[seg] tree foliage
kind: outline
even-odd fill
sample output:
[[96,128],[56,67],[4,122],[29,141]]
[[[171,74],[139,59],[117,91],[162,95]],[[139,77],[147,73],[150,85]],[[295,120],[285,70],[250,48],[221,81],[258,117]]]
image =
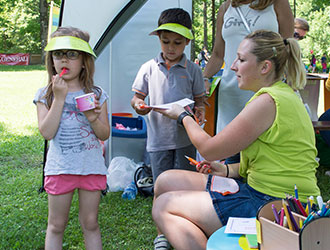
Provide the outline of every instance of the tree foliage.
[[37,51],[40,45],[39,38],[39,32],[34,32],[39,29],[38,18],[38,5],[35,4],[35,0],[20,0],[10,1],[0,0],[0,5],[2,10],[1,13],[0,23],[1,35],[0,51],[8,53],[13,52],[28,52]]
[[[212,31],[213,29],[213,23],[215,23],[217,14],[219,7],[224,0],[193,0],[194,9],[193,20],[193,26],[195,41],[195,46],[193,49],[197,55],[204,45],[209,51],[212,51],[213,45],[212,43],[215,35]],[[214,2],[214,6],[212,9],[212,2]]]
[[330,0],[290,0],[291,5],[293,9],[293,3],[296,2],[296,17],[300,17],[304,18],[309,22],[310,29],[305,39],[299,42],[302,50],[303,56],[307,61],[311,56],[311,49],[318,59],[320,59],[324,52],[329,56],[330,54],[330,48],[329,44],[330,38]]
[[[41,22],[42,17],[40,11],[41,1],[50,3],[50,0],[0,0],[0,53],[15,53],[20,52],[37,53],[41,53],[43,47],[41,41],[45,36],[45,23]],[[330,54],[330,46],[328,45],[330,40],[330,0],[289,0],[293,10],[296,9],[296,16],[305,18],[309,23],[311,28],[306,38],[300,42],[304,56],[308,57],[311,49],[315,51],[317,56],[326,53]],[[212,51],[214,39],[215,25],[216,18],[219,7],[225,0],[193,0],[193,29],[195,38],[192,50],[192,59],[204,46],[210,51]],[[60,6],[61,0],[55,0],[56,4]]]
[[[1,12],[0,19],[0,53],[16,53],[20,52],[33,53],[41,53],[40,14],[39,1],[33,0],[0,0],[0,8]],[[56,1],[56,3],[59,4],[60,0]],[[49,0],[46,2],[50,2]]]

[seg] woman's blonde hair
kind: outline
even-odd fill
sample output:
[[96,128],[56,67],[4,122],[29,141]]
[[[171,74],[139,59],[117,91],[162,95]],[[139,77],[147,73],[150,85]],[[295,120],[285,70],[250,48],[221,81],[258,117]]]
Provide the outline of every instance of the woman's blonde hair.
[[250,3],[249,7],[256,10],[262,10],[266,8],[272,4],[273,4],[275,0],[261,0],[257,1],[251,0],[231,0],[231,3],[232,7],[237,7],[244,4],[248,4]]
[[269,60],[273,62],[275,75],[275,79],[281,79],[286,78],[287,83],[295,90],[304,88],[306,84],[306,76],[305,67],[301,59],[301,53],[299,45],[297,41],[293,38],[283,39],[280,34],[272,31],[264,30],[258,30],[253,32],[245,37],[250,40],[255,44],[250,52],[256,56],[259,63],[265,60]]
[[[81,88],[82,87],[85,93],[95,92],[99,98],[101,93],[101,89],[95,86],[93,79],[95,70],[94,57],[86,52],[81,51],[83,59],[83,67],[80,73],[79,79],[82,84]],[[44,97],[46,100],[48,108],[50,108],[53,99],[52,82],[52,77],[57,74],[54,65],[52,55],[52,51],[46,51],[46,66],[48,74],[48,84],[46,88],[46,93]],[[77,28],[71,27],[60,27],[51,34],[51,38],[62,36],[72,36],[77,37],[84,40],[84,41],[89,42],[90,37],[88,33]]]

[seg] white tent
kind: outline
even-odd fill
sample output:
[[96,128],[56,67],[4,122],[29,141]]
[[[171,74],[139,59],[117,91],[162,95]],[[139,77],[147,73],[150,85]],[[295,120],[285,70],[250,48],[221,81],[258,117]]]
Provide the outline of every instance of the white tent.
[[[87,0],[63,0],[60,15],[60,26],[73,26],[89,32],[91,36],[90,43],[92,47],[97,55],[96,66],[95,83],[107,91],[110,97],[108,109],[110,114],[110,125],[111,123],[112,113],[120,113],[125,112],[132,113],[136,116],[135,112],[130,106],[130,101],[133,95],[131,87],[135,77],[141,65],[148,60],[155,57],[160,51],[159,39],[155,36],[149,36],[150,32],[157,27],[157,23],[160,13],[164,10],[168,8],[180,7],[191,13],[192,9],[192,0],[99,0],[95,1]],[[106,159],[107,165],[112,157],[112,153],[111,149],[115,148],[114,141],[111,134],[110,138],[106,143]],[[185,53],[189,57],[191,48],[187,46]],[[123,152],[124,156],[130,157],[129,153]],[[127,147],[134,147],[134,145],[127,145]]]

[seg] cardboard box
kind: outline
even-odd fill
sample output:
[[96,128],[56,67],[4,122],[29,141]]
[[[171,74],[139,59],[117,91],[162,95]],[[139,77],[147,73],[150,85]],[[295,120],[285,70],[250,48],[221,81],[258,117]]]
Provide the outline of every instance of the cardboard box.
[[[257,219],[260,225],[260,232],[261,241],[259,245],[260,250],[330,250],[330,217],[322,217],[315,219],[303,226],[299,233],[279,225],[275,223],[275,217],[272,210],[272,205],[273,203],[278,211],[282,208],[282,203],[281,199],[276,201],[273,201],[266,204],[260,208],[257,214]],[[303,219],[307,218],[293,212],[294,219],[298,222],[299,218]]]

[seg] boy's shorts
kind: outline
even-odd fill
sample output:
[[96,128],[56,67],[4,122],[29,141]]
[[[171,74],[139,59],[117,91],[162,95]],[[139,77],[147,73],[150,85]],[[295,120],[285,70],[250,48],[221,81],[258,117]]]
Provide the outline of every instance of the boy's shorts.
[[149,152],[150,162],[152,170],[154,184],[159,175],[167,170],[172,169],[181,169],[193,171],[196,171],[196,167],[192,166],[189,162],[185,157],[185,155],[190,156],[188,157],[196,158],[196,151],[195,147],[191,144],[189,146],[177,149],[160,151],[153,152]]
[[44,187],[47,193],[54,195],[59,195],[68,193],[72,192],[76,189],[81,189],[91,191],[95,191],[102,190],[106,189],[106,175],[78,175],[63,174],[59,175],[55,175],[45,176],[45,180]]

